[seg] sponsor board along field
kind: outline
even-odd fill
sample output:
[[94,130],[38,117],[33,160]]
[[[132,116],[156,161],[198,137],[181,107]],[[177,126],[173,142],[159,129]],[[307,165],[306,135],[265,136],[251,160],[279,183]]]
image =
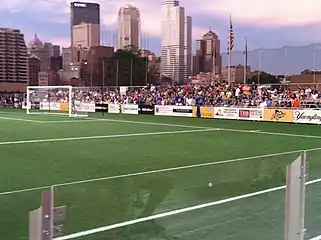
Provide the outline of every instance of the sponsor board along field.
[[[20,240],[28,238],[28,212],[39,207],[41,200],[41,189],[53,186],[56,206],[67,205],[67,217],[63,224],[63,236],[57,239],[121,240],[126,239],[181,239],[188,240],[203,239],[237,239],[258,240],[283,239],[283,222],[285,167],[296,159],[303,150],[308,150],[309,167],[306,218],[307,239],[320,235],[321,199],[321,131],[320,125],[312,125],[274,122],[286,116],[286,112],[266,111],[264,118],[272,122],[262,122],[230,120],[234,118],[258,120],[263,118],[260,111],[245,109],[239,112],[234,109],[216,108],[210,111],[200,110],[205,119],[193,118],[195,111],[185,111],[188,117],[177,117],[184,115],[183,111],[162,110],[164,114],[172,112],[176,117],[147,115],[100,113],[90,113],[88,118],[78,119],[58,116],[36,115],[26,115],[23,111],[0,109],[0,157],[1,161],[0,176],[0,239]],[[321,120],[299,111],[293,116],[294,121],[303,123]],[[110,112],[128,111],[132,113],[139,111],[135,108],[122,109],[112,106]],[[155,108],[155,115],[161,111]],[[216,117],[223,119],[207,119]]]

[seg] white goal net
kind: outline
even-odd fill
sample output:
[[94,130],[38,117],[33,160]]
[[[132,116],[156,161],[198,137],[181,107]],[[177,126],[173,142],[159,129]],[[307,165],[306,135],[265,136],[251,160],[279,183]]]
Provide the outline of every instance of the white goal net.
[[26,110],[27,114],[46,114],[65,115],[71,117],[87,117],[89,112],[95,112],[95,103],[92,95],[90,91],[85,88],[80,88],[69,86],[28,86],[24,106]]

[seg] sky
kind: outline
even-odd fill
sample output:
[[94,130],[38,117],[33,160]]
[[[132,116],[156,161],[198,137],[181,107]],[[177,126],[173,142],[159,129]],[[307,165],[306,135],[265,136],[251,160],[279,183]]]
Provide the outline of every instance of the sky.
[[[195,40],[201,38],[210,28],[219,35],[221,42],[221,51],[224,52],[227,47],[227,42],[229,22],[229,14],[231,14],[235,39],[235,50],[242,50],[244,46],[244,40],[247,36],[249,50],[260,48],[275,48],[283,46],[299,46],[314,43],[321,43],[321,4],[321,0],[281,0],[277,1],[265,0],[181,0],[179,4],[185,8],[185,14],[193,17],[193,47],[195,44]],[[23,32],[27,43],[31,41],[35,32],[43,42],[49,42],[66,47],[69,45],[70,0],[1,0],[0,11],[0,27],[18,28]],[[118,9],[125,4],[130,4],[137,7],[140,11],[141,17],[142,36],[141,47],[150,49],[159,55],[161,46],[161,32],[160,28],[161,16],[161,0],[98,0],[89,2],[97,2],[101,4],[102,42],[107,45],[117,45],[117,17]]]

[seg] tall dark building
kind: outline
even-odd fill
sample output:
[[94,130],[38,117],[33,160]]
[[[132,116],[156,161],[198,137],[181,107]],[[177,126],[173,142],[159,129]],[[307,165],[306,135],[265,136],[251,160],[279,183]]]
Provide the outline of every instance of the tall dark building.
[[71,45],[75,45],[88,48],[92,46],[98,46],[100,42],[100,5],[97,3],[71,2]]
[[4,28],[0,28],[0,81],[15,82],[28,82],[28,59],[27,48],[25,43],[24,36],[19,30],[15,29]]
[[30,55],[28,61],[29,59],[28,64],[29,78],[28,85],[33,86],[37,86],[38,84],[38,75],[40,71],[40,67],[41,61],[38,57],[34,55]]
[[201,72],[210,73],[221,74],[222,68],[222,60],[220,52],[220,40],[216,34],[212,31],[210,29],[210,31],[203,35],[202,39],[196,40],[196,54],[193,58],[193,74],[195,75]]

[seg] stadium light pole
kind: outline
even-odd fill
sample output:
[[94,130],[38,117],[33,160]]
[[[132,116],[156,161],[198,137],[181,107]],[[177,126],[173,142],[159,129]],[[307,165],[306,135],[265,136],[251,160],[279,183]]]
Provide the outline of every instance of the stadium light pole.
[[313,65],[314,63],[313,70],[313,80],[315,84],[316,82],[316,49],[314,46],[313,61]]
[[258,61],[259,59],[258,66],[259,64],[258,69],[259,67],[258,72],[258,84],[260,84],[261,72],[262,58],[262,50],[260,47],[259,53],[259,57]]
[[105,86],[105,60],[103,56],[102,61],[102,76],[103,74],[102,79],[102,95],[104,98],[104,93],[103,93]]
[[130,70],[130,86],[134,85],[133,84],[133,56],[131,56],[131,60],[130,65],[131,63]]
[[119,60],[117,57],[116,62],[116,85],[118,88],[119,84]]

